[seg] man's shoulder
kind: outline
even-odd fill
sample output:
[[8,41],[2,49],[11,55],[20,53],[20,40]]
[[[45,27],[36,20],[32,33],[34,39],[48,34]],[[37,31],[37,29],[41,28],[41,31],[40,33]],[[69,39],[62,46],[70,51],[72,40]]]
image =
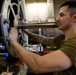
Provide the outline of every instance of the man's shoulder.
[[55,39],[65,39],[65,35],[64,34],[60,34],[56,36]]

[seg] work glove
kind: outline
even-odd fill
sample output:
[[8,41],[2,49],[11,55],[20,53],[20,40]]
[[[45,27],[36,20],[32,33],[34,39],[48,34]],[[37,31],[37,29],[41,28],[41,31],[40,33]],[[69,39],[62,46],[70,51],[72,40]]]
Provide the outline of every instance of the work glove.
[[16,28],[11,28],[10,32],[9,33],[9,37],[10,41],[16,41],[17,43],[18,36],[18,32]]

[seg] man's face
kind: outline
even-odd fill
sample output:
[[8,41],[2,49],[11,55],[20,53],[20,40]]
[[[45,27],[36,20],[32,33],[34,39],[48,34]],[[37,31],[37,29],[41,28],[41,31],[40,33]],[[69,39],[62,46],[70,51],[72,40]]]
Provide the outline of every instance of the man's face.
[[60,10],[59,14],[57,18],[57,25],[60,30],[64,31],[68,29],[71,25],[72,21],[72,17],[70,15],[69,11],[67,10],[68,6],[63,6],[65,7],[61,7]]

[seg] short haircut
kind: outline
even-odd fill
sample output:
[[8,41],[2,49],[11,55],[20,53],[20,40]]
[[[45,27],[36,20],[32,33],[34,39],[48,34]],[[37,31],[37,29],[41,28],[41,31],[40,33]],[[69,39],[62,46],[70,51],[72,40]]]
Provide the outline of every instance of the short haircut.
[[70,0],[72,1],[67,1],[60,6],[60,8],[66,6],[68,6],[68,10],[71,16],[75,14],[76,14],[76,0]]

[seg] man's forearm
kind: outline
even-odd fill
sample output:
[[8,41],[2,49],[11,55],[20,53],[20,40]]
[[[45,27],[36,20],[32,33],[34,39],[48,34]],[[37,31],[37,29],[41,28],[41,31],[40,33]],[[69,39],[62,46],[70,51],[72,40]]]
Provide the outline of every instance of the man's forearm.
[[54,40],[50,37],[46,37],[41,35],[35,34],[31,32],[24,30],[25,33],[34,41],[40,43],[44,45],[54,45]]
[[[15,51],[18,57],[29,67],[35,72],[36,70],[34,69],[38,69],[37,60],[36,62],[37,58],[41,57],[41,56],[36,54],[24,49],[21,45],[14,41],[11,42],[11,43],[15,49]],[[30,64],[30,62],[31,62],[31,63]]]

